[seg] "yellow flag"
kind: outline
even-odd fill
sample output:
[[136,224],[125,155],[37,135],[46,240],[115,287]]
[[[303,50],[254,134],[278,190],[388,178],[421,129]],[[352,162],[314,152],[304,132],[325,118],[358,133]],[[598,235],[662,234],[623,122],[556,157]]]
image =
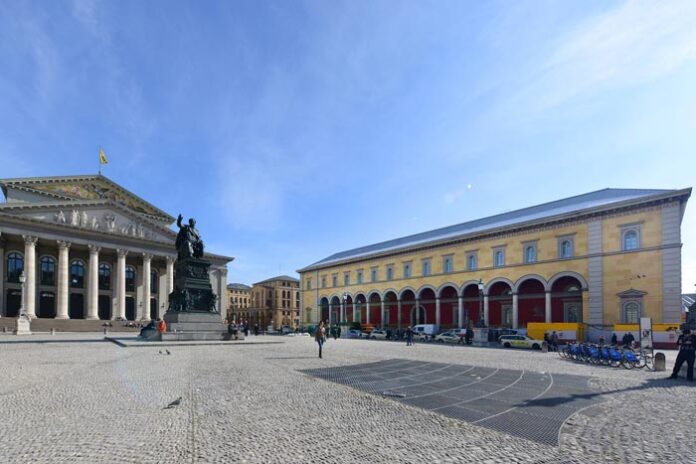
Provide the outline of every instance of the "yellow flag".
[[101,147],[99,153],[99,158],[100,164],[108,164],[108,161],[105,154],[104,150]]

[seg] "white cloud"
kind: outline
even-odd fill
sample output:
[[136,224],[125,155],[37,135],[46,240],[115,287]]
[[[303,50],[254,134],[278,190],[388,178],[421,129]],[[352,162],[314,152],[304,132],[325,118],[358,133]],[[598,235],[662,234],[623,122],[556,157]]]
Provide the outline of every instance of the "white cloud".
[[608,87],[638,84],[668,74],[696,57],[696,2],[687,0],[666,2],[632,1],[582,24],[562,40],[556,50],[538,71],[538,77],[523,93],[522,97],[529,103],[533,101],[536,108],[541,110],[556,106],[579,95],[587,95]]

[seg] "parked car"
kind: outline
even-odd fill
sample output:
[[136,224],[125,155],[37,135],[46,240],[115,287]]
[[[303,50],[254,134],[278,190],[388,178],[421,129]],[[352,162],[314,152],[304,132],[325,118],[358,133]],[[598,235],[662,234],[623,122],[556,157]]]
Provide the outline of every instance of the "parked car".
[[504,335],[499,337],[499,343],[504,347],[509,348],[513,347],[518,348],[529,348],[537,350],[541,349],[544,340],[539,340],[533,339],[527,336],[519,335]]
[[434,341],[441,343],[461,343],[461,336],[454,331],[448,331],[435,336]]
[[413,340],[416,341],[427,341],[433,338],[429,335],[423,332],[414,332],[413,336]]
[[387,331],[385,330],[376,329],[371,332],[369,338],[373,339],[377,339],[384,340],[387,338]]
[[350,329],[347,334],[347,338],[361,338],[361,334],[363,334],[358,330],[354,329]]
[[415,334],[424,334],[430,336],[436,335],[439,331],[439,327],[434,324],[418,324],[420,325],[415,325],[412,329]]
[[285,325],[281,327],[281,334],[287,334],[294,333],[294,329],[292,327]]

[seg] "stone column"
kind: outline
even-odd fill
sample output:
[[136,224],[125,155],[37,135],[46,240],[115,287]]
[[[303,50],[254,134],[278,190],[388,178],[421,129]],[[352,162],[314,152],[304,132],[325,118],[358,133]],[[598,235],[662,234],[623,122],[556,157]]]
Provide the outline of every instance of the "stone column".
[[484,295],[483,300],[483,311],[484,323],[487,328],[489,325],[489,297],[488,295]]
[[436,309],[435,314],[436,320],[435,324],[439,327],[441,324],[441,301],[440,297],[436,297]]
[[143,253],[142,278],[142,287],[143,285],[142,300],[143,305],[142,307],[141,320],[150,320],[151,283],[151,262],[153,254]]
[[167,285],[167,293],[168,295],[173,292],[174,288],[174,267],[175,257],[166,256],[166,263]]
[[117,249],[117,318],[126,319],[126,257],[128,253],[128,250],[122,249]]
[[464,313],[463,298],[460,294],[460,296],[458,296],[458,319],[459,325],[458,323],[459,328],[464,328],[465,326],[463,319],[464,317]]
[[547,323],[551,323],[552,321],[552,304],[551,291],[546,291],[545,294],[545,322]]
[[89,262],[88,295],[87,314],[85,319],[95,320],[99,319],[98,315],[99,287],[98,283],[99,275],[99,254],[101,247],[94,245],[88,245],[89,251]]
[[370,309],[371,309],[369,300],[366,303],[366,324],[370,324]]
[[[414,325],[417,325],[419,320],[418,316],[420,312],[419,310],[420,304],[420,299],[417,297],[415,300],[415,311],[410,315],[411,317],[409,320],[409,326],[411,322],[411,319],[414,319]],[[425,322],[428,323],[427,318],[427,313],[425,313]]]
[[358,311],[359,306],[357,305],[355,301],[352,302],[353,316],[353,321],[351,322],[358,322],[360,321],[355,319],[357,319]]
[[382,298],[381,303],[381,316],[380,318],[382,327],[384,328],[385,326],[385,322],[387,321],[388,317],[384,317],[386,316],[385,302]]
[[518,304],[518,293],[516,292],[512,294],[512,328],[514,329],[518,329],[518,321],[519,317]]
[[24,235],[23,236],[25,243],[25,261],[24,272],[26,279],[25,286],[26,292],[26,296],[24,297],[26,314],[31,318],[36,318],[36,314],[35,310],[36,306],[36,245],[38,238],[34,236]]
[[402,301],[399,299],[397,299],[397,328],[401,330],[402,324]]
[[342,323],[347,322],[346,320],[345,303],[344,301],[341,301],[340,306],[340,319]]
[[333,306],[330,302],[329,304],[329,325],[331,325],[332,321]]
[[56,319],[68,319],[69,317],[68,309],[69,293],[69,251],[71,244],[68,242],[62,241],[58,241],[59,252],[58,261],[58,279],[57,298]]

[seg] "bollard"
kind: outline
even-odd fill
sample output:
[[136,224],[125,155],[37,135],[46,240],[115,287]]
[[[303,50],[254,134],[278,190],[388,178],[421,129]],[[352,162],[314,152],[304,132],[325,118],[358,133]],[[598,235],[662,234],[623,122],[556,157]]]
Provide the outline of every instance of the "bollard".
[[545,340],[543,343],[542,341],[542,346],[541,351],[544,353],[548,353],[548,344]]
[[55,335],[56,331],[55,332],[55,328],[51,328],[51,335]]
[[654,370],[657,371],[665,371],[666,369],[666,361],[664,353],[659,352],[655,354],[654,359]]
[[103,330],[104,335],[108,335],[108,330],[109,329],[105,328]]
[[7,333],[7,327],[3,327],[3,333]]

